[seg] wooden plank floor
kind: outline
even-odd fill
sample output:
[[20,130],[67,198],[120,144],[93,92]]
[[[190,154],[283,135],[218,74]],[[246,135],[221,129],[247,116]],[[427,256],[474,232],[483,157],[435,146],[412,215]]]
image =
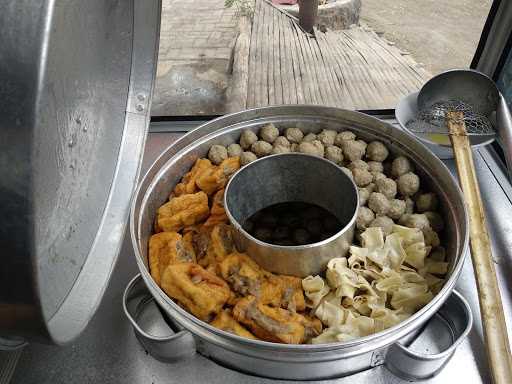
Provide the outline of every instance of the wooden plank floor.
[[244,104],[249,108],[260,106],[286,104],[317,104],[352,109],[381,109],[394,108],[397,102],[402,96],[419,89],[431,75],[423,69],[408,55],[404,54],[396,47],[367,28],[357,27],[345,30],[323,32],[316,30],[314,35],[305,34],[293,19],[263,0],[256,0],[252,31],[248,64],[247,97]]

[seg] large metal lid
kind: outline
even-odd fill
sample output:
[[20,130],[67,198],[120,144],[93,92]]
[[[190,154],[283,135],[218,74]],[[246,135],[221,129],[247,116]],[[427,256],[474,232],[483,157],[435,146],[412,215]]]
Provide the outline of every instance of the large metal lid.
[[131,196],[136,184],[150,115],[149,108],[156,68],[161,7],[160,0],[70,0],[10,0],[0,3],[0,197],[0,242],[2,249],[0,272],[0,336],[18,336],[62,344],[74,338],[84,329],[100,301],[117,257],[125,229]]

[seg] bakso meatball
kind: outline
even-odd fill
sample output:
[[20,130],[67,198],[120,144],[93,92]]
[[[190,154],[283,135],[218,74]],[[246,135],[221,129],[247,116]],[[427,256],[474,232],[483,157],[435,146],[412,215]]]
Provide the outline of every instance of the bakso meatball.
[[397,192],[397,185],[395,181],[389,178],[380,178],[375,182],[376,186],[376,190],[384,195],[389,199],[393,199],[396,196]]
[[438,234],[433,229],[429,228],[423,228],[422,230],[424,237],[426,246],[436,247],[440,245],[440,240]]
[[390,200],[390,206],[389,210],[387,214],[391,219],[398,220],[405,213],[406,209],[406,202],[403,200],[397,199],[394,199]]
[[411,196],[418,192],[420,185],[420,180],[418,176],[412,172],[408,172],[400,176],[397,181],[398,189],[403,196]]
[[317,140],[317,135],[313,133],[309,133],[303,137],[302,142],[311,142],[315,140]]
[[391,168],[391,174],[396,178],[397,178],[405,174],[413,171],[414,169],[410,161],[406,157],[400,156],[396,158],[392,161]]
[[378,172],[369,172],[372,174],[373,178],[373,182],[376,182],[381,179],[386,179],[387,177],[384,173]]
[[386,216],[378,216],[380,217],[376,217],[370,224],[369,227],[380,227],[386,236],[392,233],[394,223],[392,219],[390,217]]
[[416,228],[420,229],[429,228],[430,226],[429,220],[425,214],[405,214],[401,216],[399,220],[399,224],[403,225],[410,228]]
[[279,135],[279,130],[271,123],[270,123],[261,128],[259,132],[259,135],[261,139],[262,140],[272,144]]
[[428,212],[424,212],[424,215],[428,220],[433,230],[437,232],[441,232],[444,228],[444,221],[440,214],[436,212],[430,211],[426,211]]
[[373,180],[373,176],[371,173],[364,169],[358,168],[356,168],[352,170],[353,177],[355,182],[358,187],[364,187],[371,183]]
[[266,156],[270,154],[272,150],[272,145],[269,143],[265,141],[259,140],[252,144],[251,149],[252,152],[258,157],[262,157]]
[[241,145],[234,143],[232,144],[231,144],[227,147],[227,151],[228,157],[236,157],[241,155],[242,151]]
[[366,141],[360,139],[355,141],[358,142],[365,150],[366,151],[368,144]]
[[210,149],[208,153],[208,158],[213,164],[218,165],[222,163],[226,158],[227,160],[228,154],[227,150],[224,146],[220,145],[213,145]]
[[341,148],[332,145],[325,148],[325,158],[337,164],[342,164],[344,158],[342,152]]
[[356,227],[359,229],[366,229],[375,218],[375,216],[374,212],[370,209],[366,207],[363,206],[359,208],[358,213],[356,220]]
[[322,144],[326,145],[326,146],[330,145],[334,145],[335,137],[336,139],[337,132],[333,130],[322,130],[322,132],[321,133],[317,135],[317,139],[322,142]]
[[434,211],[437,209],[438,205],[438,200],[436,194],[432,193],[421,193],[423,194],[419,194],[416,198],[416,208],[418,212]]
[[241,166],[244,166],[257,159],[257,156],[253,153],[248,151],[244,151],[240,156],[240,162]]
[[284,136],[278,136],[273,143],[273,145],[274,147],[279,146],[283,146],[289,148],[290,148],[290,141]]
[[354,160],[356,161],[352,161],[347,167],[352,171],[357,168],[369,171],[369,168],[368,163],[362,160]]
[[292,143],[290,146],[291,153],[292,152],[298,152],[299,150],[299,144],[296,143]]
[[244,130],[241,135],[240,138],[240,146],[245,150],[249,149],[253,143],[255,143],[258,139],[257,135],[253,132],[249,130]]
[[408,197],[404,199],[406,204],[405,212],[406,214],[410,214],[414,213],[414,211],[415,205],[413,200],[409,197]]
[[299,144],[302,140],[304,136],[303,132],[298,128],[287,128],[285,131],[285,135],[286,139],[291,143],[294,143]]
[[317,149],[318,154],[320,157],[324,157],[325,152],[325,148],[321,141],[317,140],[315,140],[311,142]]
[[290,153],[290,148],[285,146],[279,145],[277,145],[272,148],[271,154],[277,154]]
[[301,153],[318,156],[322,157],[323,153],[320,152],[317,146],[310,142],[304,142],[303,140],[303,142],[299,144],[298,151]]
[[358,141],[350,140],[352,141],[344,141],[342,147],[345,158],[349,161],[361,160],[365,154],[365,146]]
[[368,169],[371,172],[376,172],[383,173],[384,171],[384,167],[382,163],[383,162],[373,161],[369,161],[368,163],[367,161]]
[[364,188],[358,188],[359,200],[359,206],[365,206],[367,202],[372,191],[371,191],[366,187]]
[[349,131],[345,131],[338,133],[335,138],[334,144],[341,147],[342,146],[344,141],[351,141],[356,139],[356,135],[353,133]]
[[374,161],[381,162],[385,160],[388,156],[389,152],[386,146],[381,142],[377,141],[374,141],[369,143],[367,148],[366,149],[366,155],[369,159]]
[[354,178],[353,174],[351,170],[345,167],[341,167],[342,171],[344,172],[352,179]]
[[390,203],[386,196],[381,193],[376,192],[372,192],[368,200],[368,206],[375,214],[380,215],[386,215],[388,212],[390,208]]

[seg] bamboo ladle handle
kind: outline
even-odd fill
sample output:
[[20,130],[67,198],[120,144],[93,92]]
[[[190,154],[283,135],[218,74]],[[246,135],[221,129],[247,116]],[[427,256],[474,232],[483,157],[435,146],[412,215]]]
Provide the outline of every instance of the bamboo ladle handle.
[[512,384],[512,360],[503,307],[491,251],[490,241],[486,225],[485,215],[473,161],[472,152],[467,134],[462,112],[448,112],[447,120],[449,133],[455,157],[458,175],[469,213],[470,243],[473,266],[476,278],[485,342],[492,376],[494,384]]

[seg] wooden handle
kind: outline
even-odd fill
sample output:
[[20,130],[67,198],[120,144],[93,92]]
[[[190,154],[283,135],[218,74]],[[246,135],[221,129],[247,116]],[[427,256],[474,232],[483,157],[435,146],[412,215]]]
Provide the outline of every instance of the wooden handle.
[[471,148],[467,135],[462,112],[448,112],[448,127],[456,161],[458,175],[469,213],[470,237],[470,243],[473,265],[477,284],[484,334],[492,377],[495,384],[512,384],[512,360],[503,307],[492,256],[489,236],[487,230],[483,205],[474,166]]

